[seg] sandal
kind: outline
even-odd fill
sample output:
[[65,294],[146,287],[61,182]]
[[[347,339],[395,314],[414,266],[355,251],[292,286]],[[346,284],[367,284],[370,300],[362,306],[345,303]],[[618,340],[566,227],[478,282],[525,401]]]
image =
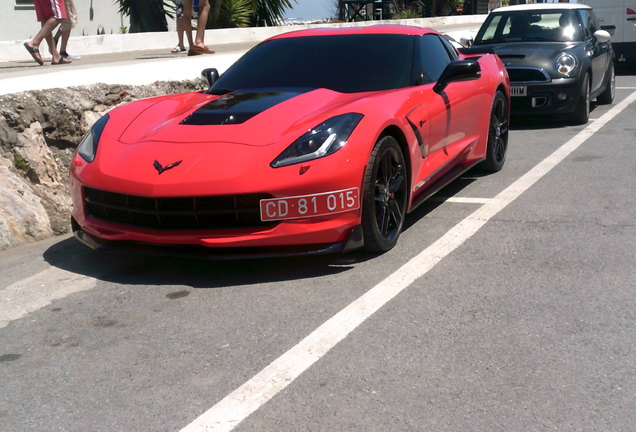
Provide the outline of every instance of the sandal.
[[27,51],[29,52],[32,57],[39,65],[43,65],[44,63],[40,54],[38,48],[34,48],[30,46],[27,42],[24,42],[24,46]]
[[[214,51],[210,49],[206,46],[202,47],[194,45],[190,48],[189,53],[192,51],[192,52],[196,52],[198,54],[214,54]],[[197,54],[193,54],[191,55],[195,55]]]
[[62,56],[58,62],[52,61],[51,64],[54,65],[59,65],[68,64],[72,63],[72,61],[63,57]]
[[178,45],[173,49],[172,48],[171,53],[178,53],[186,51],[185,47],[182,47]]

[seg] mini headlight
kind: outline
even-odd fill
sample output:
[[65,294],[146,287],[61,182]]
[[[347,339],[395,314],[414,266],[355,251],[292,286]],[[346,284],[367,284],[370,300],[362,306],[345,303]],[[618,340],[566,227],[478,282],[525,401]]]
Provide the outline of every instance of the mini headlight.
[[575,69],[577,65],[577,61],[576,57],[571,54],[567,53],[561,53],[557,58],[555,62],[555,68],[558,73],[564,76],[570,76]]
[[78,146],[77,151],[80,156],[89,163],[95,159],[98,144],[103,130],[110,117],[107,113],[94,123],[94,124]]
[[270,165],[275,168],[291,165],[323,157],[334,153],[344,146],[350,135],[364,116],[358,113],[349,113],[333,117],[313,128],[295,141],[276,158]]

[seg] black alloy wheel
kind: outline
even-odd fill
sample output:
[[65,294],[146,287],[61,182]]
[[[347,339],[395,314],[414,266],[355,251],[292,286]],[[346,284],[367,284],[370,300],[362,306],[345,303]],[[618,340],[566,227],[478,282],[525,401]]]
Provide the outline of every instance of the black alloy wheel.
[[489,172],[495,172],[500,171],[503,167],[506,159],[508,143],[509,125],[509,112],[508,101],[505,95],[499,89],[494,96],[492,107],[488,135],[488,140],[486,154],[486,158],[482,164],[482,168]]
[[365,176],[363,202],[362,225],[364,237],[364,248],[368,251],[375,253],[383,253],[394,247],[402,229],[405,218],[408,193],[408,182],[406,166],[404,156],[398,142],[392,136],[385,136],[378,141],[371,155]]

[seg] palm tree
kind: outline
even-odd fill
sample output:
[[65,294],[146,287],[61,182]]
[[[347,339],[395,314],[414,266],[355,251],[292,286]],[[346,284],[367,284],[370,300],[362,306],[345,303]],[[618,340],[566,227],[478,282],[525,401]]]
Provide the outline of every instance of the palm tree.
[[173,13],[176,7],[172,1],[162,0],[114,0],[119,7],[119,12],[130,17],[130,27],[129,31],[132,33],[141,32],[168,31],[166,16],[173,18]]
[[286,9],[291,8],[292,6],[292,1],[297,4],[297,0],[252,0],[253,9],[255,13],[252,22],[256,26],[273,26],[278,25],[282,22]]

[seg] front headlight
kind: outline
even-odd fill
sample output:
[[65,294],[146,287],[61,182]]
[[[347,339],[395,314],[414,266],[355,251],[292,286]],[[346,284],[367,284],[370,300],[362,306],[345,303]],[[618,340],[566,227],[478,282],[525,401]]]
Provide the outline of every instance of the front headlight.
[[77,151],[80,156],[89,163],[95,159],[98,144],[103,130],[110,117],[107,113],[94,124],[78,146]]
[[557,58],[555,62],[555,68],[558,73],[564,76],[569,77],[573,72],[576,68],[577,64],[577,58],[571,54],[567,53],[561,53]]
[[358,113],[349,113],[333,117],[313,128],[295,141],[276,158],[270,165],[275,168],[291,165],[323,157],[334,153],[344,146],[350,135],[364,116]]

